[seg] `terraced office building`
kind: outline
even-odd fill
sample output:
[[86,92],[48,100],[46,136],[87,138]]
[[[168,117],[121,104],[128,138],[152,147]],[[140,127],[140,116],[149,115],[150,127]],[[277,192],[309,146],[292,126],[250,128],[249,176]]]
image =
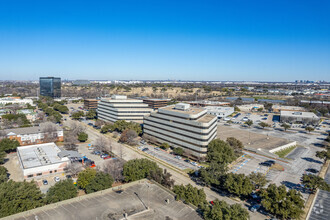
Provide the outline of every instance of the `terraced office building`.
[[217,135],[217,116],[207,114],[207,110],[203,108],[190,107],[189,104],[180,103],[178,104],[164,107],[159,109],[157,113],[153,113],[144,119],[144,133],[154,137],[161,143],[165,142],[174,147],[181,147],[187,152],[196,157],[205,157],[207,152],[207,146]]
[[116,122],[117,120],[134,121],[132,122],[142,123],[144,116],[148,116],[153,109],[148,108],[147,104],[143,103],[143,100],[129,99],[125,96],[119,95],[114,95],[110,98],[103,98],[99,101],[97,109],[98,118],[105,121]]

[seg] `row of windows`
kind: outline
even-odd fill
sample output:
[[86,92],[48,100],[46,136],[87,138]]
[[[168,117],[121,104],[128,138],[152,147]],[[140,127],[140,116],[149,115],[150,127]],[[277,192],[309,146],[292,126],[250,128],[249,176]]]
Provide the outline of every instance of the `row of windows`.
[[[35,174],[31,174],[26,176],[29,178],[32,178],[34,175]],[[37,173],[36,176],[42,176],[42,173]],[[51,173],[52,175],[53,171],[49,171],[50,175]],[[54,174],[55,173],[57,173],[57,170],[54,170]]]

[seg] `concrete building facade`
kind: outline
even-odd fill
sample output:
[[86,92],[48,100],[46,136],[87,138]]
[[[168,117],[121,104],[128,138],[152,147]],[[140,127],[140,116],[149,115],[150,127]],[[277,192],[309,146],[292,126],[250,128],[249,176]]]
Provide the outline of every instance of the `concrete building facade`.
[[98,112],[98,118],[105,121],[114,122],[118,120],[132,121],[133,122],[142,123],[144,116],[149,116],[152,111],[147,104],[143,103],[143,100],[133,99],[127,99],[127,96],[114,95],[110,98],[102,98],[98,103],[97,114]]
[[304,112],[286,111],[281,111],[280,114],[280,121],[284,123],[301,123],[306,124],[317,125],[321,119],[317,116],[312,112]]
[[170,101],[170,99],[143,99],[143,102],[147,104],[148,104],[149,107],[153,109],[159,109],[159,108],[167,106]]
[[219,119],[224,118],[232,114],[233,112],[234,114],[234,107],[220,107],[212,106],[208,106],[204,108],[208,109],[207,110],[208,114],[214,115]]
[[217,136],[217,117],[213,115],[207,114],[207,109],[191,107],[189,104],[180,103],[178,104],[160,108],[157,113],[153,113],[144,119],[144,133],[151,136],[155,137],[159,143],[167,143],[173,147],[181,147],[188,153],[196,157],[205,157],[207,152],[207,145]]
[[44,144],[40,144],[21,147],[17,147],[17,154],[21,169],[23,173],[24,179],[37,178],[41,178],[48,175],[52,174],[63,173],[65,168],[70,162],[69,157],[60,157],[61,150],[57,147],[55,143],[46,143]]
[[84,102],[84,108],[88,110],[94,109],[95,110],[97,109],[98,105],[98,100],[94,99],[85,99]]

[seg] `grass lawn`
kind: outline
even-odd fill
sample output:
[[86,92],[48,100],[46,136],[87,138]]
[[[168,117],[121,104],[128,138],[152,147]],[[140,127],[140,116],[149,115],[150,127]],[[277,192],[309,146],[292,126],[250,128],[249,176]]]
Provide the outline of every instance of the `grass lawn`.
[[276,152],[274,153],[276,154],[281,158],[283,158],[287,155],[298,146],[293,146]]

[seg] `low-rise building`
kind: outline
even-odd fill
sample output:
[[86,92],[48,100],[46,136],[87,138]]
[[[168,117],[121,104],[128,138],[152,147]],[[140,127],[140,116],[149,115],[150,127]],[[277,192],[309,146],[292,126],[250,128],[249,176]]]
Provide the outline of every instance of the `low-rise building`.
[[21,169],[23,173],[24,179],[35,178],[41,178],[48,175],[53,174],[63,173],[65,167],[71,162],[67,156],[61,156],[61,150],[57,147],[55,143],[46,143],[44,144],[40,144],[21,147],[17,147],[17,154]]
[[214,115],[217,116],[218,119],[224,118],[234,113],[234,107],[220,107],[212,106],[209,106],[205,107],[207,110],[208,114]]
[[25,145],[38,144],[46,142],[49,142],[49,140],[56,141],[63,141],[63,129],[57,126],[53,128],[57,128],[53,130],[48,130],[42,126],[38,126],[34,127],[29,127],[10,129],[5,129],[3,132],[3,137],[6,138],[15,139],[19,142],[21,146]]
[[203,108],[190,107],[189,104],[180,103],[178,104],[160,108],[157,113],[153,113],[144,119],[144,133],[151,136],[155,137],[159,143],[167,143],[173,147],[180,147],[184,149],[186,153],[196,157],[205,157],[207,152],[207,145],[217,136],[217,117],[213,115],[207,114],[207,110]]
[[280,121],[284,123],[301,123],[315,125],[319,123],[320,119],[318,116],[317,116],[312,112],[306,112],[288,111],[281,111],[280,114]]
[[22,114],[26,115],[27,120],[31,121],[29,122],[34,122],[37,118],[37,113],[33,111],[35,110],[30,109],[24,109],[16,111],[20,114]]
[[191,101],[188,103],[192,106],[200,107],[213,106],[229,106],[230,104],[230,102],[226,102],[212,101],[205,100],[202,100],[198,101]]
[[133,122],[142,123],[144,116],[149,116],[152,111],[147,104],[143,103],[143,100],[135,99],[128,99],[127,96],[119,95],[114,95],[110,98],[103,98],[99,101],[97,110],[98,118],[105,121],[114,122],[118,120],[132,121]]
[[277,105],[273,105],[272,107],[272,111],[274,112],[278,112],[278,113],[282,111],[289,111],[304,112],[306,111],[306,109],[302,107],[296,106],[289,106]]
[[88,110],[94,109],[95,110],[97,109],[98,105],[98,100],[94,99],[84,99],[84,108]]
[[170,101],[170,99],[143,99],[143,102],[147,104],[148,104],[149,107],[153,109],[159,109],[159,108],[167,106]]
[[33,100],[31,99],[22,99],[18,97],[6,97],[4,98],[0,98],[0,105],[4,106],[10,104],[15,104],[22,105],[20,106],[26,105],[28,104],[33,105]]

